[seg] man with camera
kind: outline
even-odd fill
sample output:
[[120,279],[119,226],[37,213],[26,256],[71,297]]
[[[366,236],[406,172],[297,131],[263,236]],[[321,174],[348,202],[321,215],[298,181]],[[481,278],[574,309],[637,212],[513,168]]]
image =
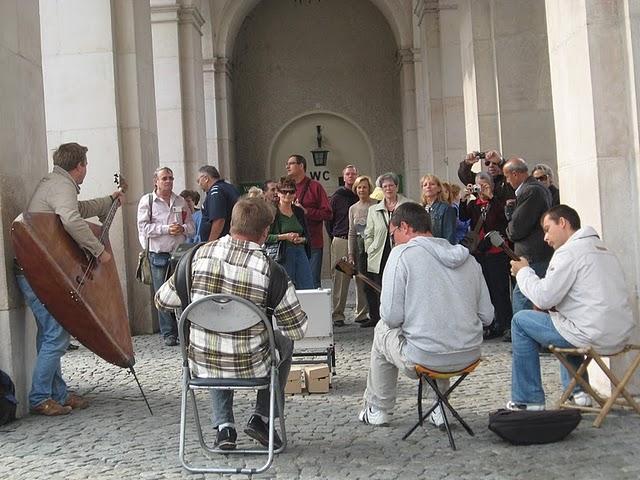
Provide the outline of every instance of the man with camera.
[[476,151],[468,153],[460,163],[458,172],[458,176],[461,182],[465,185],[474,184],[476,173],[472,171],[472,165],[481,160],[487,169],[487,173],[492,177],[494,186],[494,195],[500,199],[504,200],[515,199],[515,194],[514,190],[507,182],[502,170],[505,161],[497,150],[489,150],[485,152],[480,152]]

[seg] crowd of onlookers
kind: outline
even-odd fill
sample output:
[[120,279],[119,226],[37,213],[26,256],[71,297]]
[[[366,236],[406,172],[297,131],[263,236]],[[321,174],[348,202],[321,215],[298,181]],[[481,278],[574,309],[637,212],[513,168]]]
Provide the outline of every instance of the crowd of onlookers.
[[[370,283],[380,285],[388,257],[394,242],[389,232],[389,219],[398,206],[412,200],[399,193],[400,183],[398,175],[392,172],[381,174],[374,182],[370,176],[360,175],[355,165],[348,165],[342,170],[341,185],[329,196],[321,184],[307,175],[306,158],[293,154],[285,164],[287,177],[265,181],[261,188],[252,187],[247,195],[263,197],[278,210],[266,241],[268,253],[283,265],[296,289],[319,288],[323,249],[323,223],[330,239],[331,270],[333,286],[332,317],[335,327],[346,324],[344,311],[351,277],[334,268],[340,259],[345,259],[370,280],[368,284],[356,277],[356,304],[354,320],[363,327],[374,327],[379,320],[379,293]],[[522,159],[516,158],[506,161],[495,149],[484,152],[471,152],[459,163],[458,176],[460,182],[443,182],[435,175],[424,175],[420,180],[421,194],[419,202],[430,215],[433,236],[446,239],[452,244],[461,244],[468,248],[481,267],[495,310],[494,322],[485,331],[485,339],[504,336],[505,340],[511,339],[509,330],[512,315],[528,305],[510,274],[508,257],[502,249],[492,244],[486,234],[491,231],[497,231],[506,241],[530,259],[536,272],[543,275],[552,250],[544,244],[539,224],[542,213],[559,202],[559,193],[552,170],[547,164],[536,164],[531,171]],[[197,209],[200,195],[196,191],[185,190],[180,194],[186,201],[195,223],[195,234],[188,239],[193,242],[216,239],[200,233],[203,211]],[[213,179],[217,175],[215,181],[201,183],[211,212],[233,186],[225,182],[225,189],[220,189],[218,172],[203,172],[204,177]],[[216,215],[230,217],[233,201],[225,200]],[[205,230],[210,221],[208,212],[205,217]],[[217,193],[210,192],[217,183]],[[472,168],[478,162],[481,168]],[[223,230],[216,229],[218,237]]]

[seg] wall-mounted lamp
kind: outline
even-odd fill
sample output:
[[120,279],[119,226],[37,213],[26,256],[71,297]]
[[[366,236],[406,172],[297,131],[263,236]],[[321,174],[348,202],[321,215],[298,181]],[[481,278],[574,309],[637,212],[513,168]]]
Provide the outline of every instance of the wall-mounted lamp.
[[316,125],[317,134],[316,138],[317,142],[317,149],[313,149],[311,152],[313,157],[314,165],[317,167],[323,167],[327,165],[328,150],[322,150],[322,142],[321,125]]

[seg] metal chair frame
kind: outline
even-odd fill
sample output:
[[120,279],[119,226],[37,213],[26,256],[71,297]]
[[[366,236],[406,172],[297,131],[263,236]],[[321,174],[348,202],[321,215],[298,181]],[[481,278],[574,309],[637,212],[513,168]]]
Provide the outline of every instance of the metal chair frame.
[[[622,351],[608,355],[600,354],[591,348],[561,348],[549,345],[549,349],[558,359],[571,375],[572,379],[563,393],[556,408],[571,408],[598,414],[593,424],[594,427],[600,427],[613,406],[630,407],[640,415],[640,406],[626,389],[628,383],[640,365],[640,345],[626,345]],[[592,360],[596,363],[611,382],[614,387],[609,398],[605,398],[598,394],[582,376]],[[637,353],[634,358],[620,380],[603,361],[602,357],[612,357],[633,351]],[[567,403],[577,383],[598,403],[600,407],[584,407],[573,404]],[[581,356],[584,358],[577,371],[567,359],[567,356]]]
[[[448,409],[456,420],[460,423],[470,436],[476,436],[471,428],[462,418],[449,402],[448,397],[469,374],[474,371],[480,362],[479,359],[463,369],[453,372],[438,372],[417,364],[415,368],[418,376],[418,397],[417,401],[418,413],[418,421],[401,439],[406,440],[418,427],[423,425],[425,419],[440,405],[443,416],[444,423],[450,446],[454,451],[457,450],[445,409]],[[428,410],[423,413],[422,401],[423,387],[423,379],[429,385],[436,395],[436,400]],[[437,379],[448,379],[456,376],[460,377],[442,394],[436,382]]]
[[[284,414],[279,415],[282,445],[279,449],[274,449],[274,439],[276,408],[276,401],[279,413],[284,411],[279,393],[280,387],[278,379],[278,357],[274,337],[273,328],[265,313],[254,304],[236,295],[224,294],[212,294],[194,301],[181,313],[178,328],[182,354],[182,384],[179,453],[179,457],[183,468],[192,473],[236,473],[250,476],[264,472],[271,466],[275,454],[284,451],[287,441],[286,436]],[[260,448],[223,450],[209,446],[204,438],[194,390],[261,390],[270,388],[269,413],[269,448]],[[194,378],[189,367],[187,350],[189,337],[188,333],[189,325],[194,324],[206,330],[223,333],[230,333],[247,329],[262,322],[268,334],[271,356],[270,373],[268,377],[247,379],[223,378]],[[210,459],[210,454],[268,454],[265,464],[254,467],[211,467],[190,464],[185,458],[187,395],[191,397],[199,442],[201,447]]]

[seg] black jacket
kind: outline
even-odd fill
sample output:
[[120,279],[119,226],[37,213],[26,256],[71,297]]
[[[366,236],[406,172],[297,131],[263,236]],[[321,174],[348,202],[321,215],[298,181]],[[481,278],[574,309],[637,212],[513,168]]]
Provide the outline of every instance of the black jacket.
[[544,242],[544,235],[540,221],[543,214],[551,207],[552,199],[549,189],[530,175],[522,185],[516,200],[515,208],[510,215],[507,215],[510,220],[507,229],[508,236],[514,243],[514,250],[517,255],[526,257],[529,262],[537,262],[549,260],[553,254],[553,249]]
[[350,207],[357,202],[359,198],[352,190],[343,186],[338,188],[330,198],[330,205],[333,213],[331,220],[325,222],[327,231],[331,239],[335,236],[345,237],[348,235],[349,227],[348,212]]

